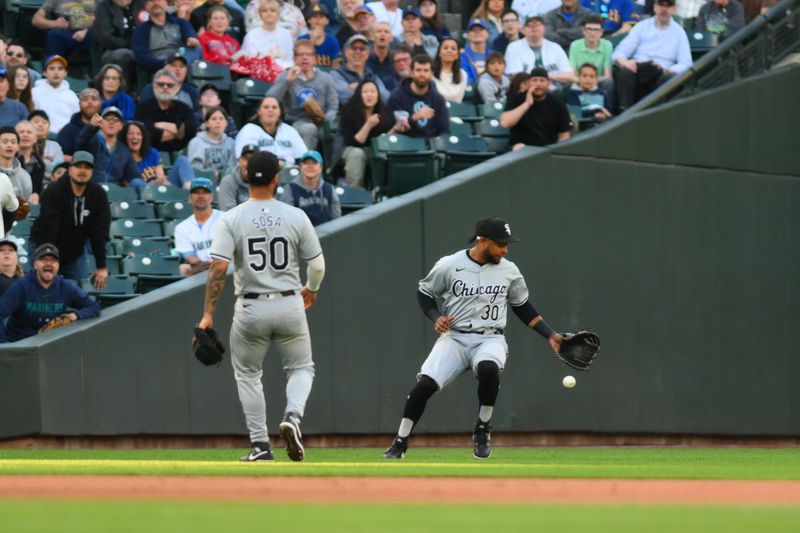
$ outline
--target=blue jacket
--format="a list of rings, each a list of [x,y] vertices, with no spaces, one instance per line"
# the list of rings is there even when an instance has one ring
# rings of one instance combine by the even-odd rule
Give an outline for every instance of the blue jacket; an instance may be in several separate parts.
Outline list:
[[[132,48],[138,65],[149,71],[153,72],[161,68],[165,65],[165,61],[157,58],[152,53],[150,49],[150,33],[153,26],[152,22],[149,21],[137,26],[133,32],[132,41]],[[181,34],[181,40],[184,45],[187,39],[193,37],[197,37],[196,33],[189,22],[172,15],[167,15],[166,19],[167,23],[174,23],[179,25]]]
[[[132,155],[125,144],[118,138],[113,150],[109,150],[107,142],[98,128],[87,124],[81,131],[78,139],[77,148],[91,153],[94,157],[94,169],[92,180],[97,183],[112,182],[125,187],[133,180],[139,177],[139,171]]]
[[[136,108],[136,103],[134,99],[124,91],[120,91],[109,99],[102,102],[101,107],[101,111],[108,107],[115,106],[123,113],[123,117],[125,121],[134,120]]]
[[[70,120],[59,132],[56,139],[59,145],[61,146],[63,154],[71,156],[78,150],[77,146],[78,138],[81,132],[86,125],[81,119],[81,112],[73,114]]]
[[[392,92],[387,105],[391,111],[404,110],[408,112],[410,129],[406,132],[407,136],[430,138],[450,132],[449,114],[444,97],[436,90],[435,85],[431,83],[428,92],[423,95],[418,95],[411,90],[412,79],[404,79],[398,87]],[[409,117],[424,106],[431,107],[435,113],[433,119],[421,119],[417,122]]]
[[[6,327],[0,329],[0,342],[12,342],[32,336],[52,318],[66,312],[74,311],[80,319],[92,318],[100,315],[100,307],[98,303],[74,283],[57,275],[50,287],[46,289],[39,284],[36,271],[31,270],[7,290],[0,298],[0,322],[9,317]]]

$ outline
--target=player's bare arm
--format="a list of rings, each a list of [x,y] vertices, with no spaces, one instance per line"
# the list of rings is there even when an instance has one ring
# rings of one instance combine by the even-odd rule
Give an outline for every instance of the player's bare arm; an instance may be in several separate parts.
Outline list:
[[[224,289],[229,262],[217,258],[213,258],[209,270],[205,294],[204,307],[204,314],[198,326],[202,328],[213,328],[213,316],[220,296]]]

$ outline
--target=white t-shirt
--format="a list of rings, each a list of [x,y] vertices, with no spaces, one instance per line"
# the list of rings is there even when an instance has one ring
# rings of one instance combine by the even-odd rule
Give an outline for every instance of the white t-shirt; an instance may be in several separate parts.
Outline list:
[[[254,57],[270,56],[281,68],[287,69],[293,66],[293,40],[290,32],[282,27],[278,27],[274,30],[270,31],[259,26],[248,31],[245,36],[242,45],[241,51],[245,56]]]
[[[259,124],[248,123],[237,134],[235,145],[236,158],[241,155],[241,150],[248,144],[256,144],[260,150],[270,151],[291,166],[308,150],[303,140],[295,128],[285,123],[279,125],[274,137],[268,134]]]
[[[400,37],[404,31],[402,26],[403,10],[398,7],[394,12],[390,12],[381,1],[377,1],[365,4],[373,11],[376,21],[377,22],[387,22],[391,27],[392,35],[395,37]]]
[[[210,253],[213,231],[223,212],[215,209],[209,219],[203,224],[200,225],[193,214],[175,227],[175,245],[176,249],[184,259],[188,257],[195,256],[201,261],[207,262],[210,261]]]
[[[323,252],[313,226],[304,211],[277,200],[255,200],[251,199],[224,213],[214,232],[210,256],[234,263],[235,294],[252,293],[271,293],[292,290],[299,290],[302,286],[300,275],[300,261],[311,261]]]
[[[535,65],[536,61],[536,55],[525,38],[510,43],[505,52],[506,74],[510,76],[519,72],[530,72]],[[544,67],[550,73],[556,72],[559,73],[565,72],[572,73],[573,69],[566,53],[561,46],[544,38],[541,48],[542,63]]]

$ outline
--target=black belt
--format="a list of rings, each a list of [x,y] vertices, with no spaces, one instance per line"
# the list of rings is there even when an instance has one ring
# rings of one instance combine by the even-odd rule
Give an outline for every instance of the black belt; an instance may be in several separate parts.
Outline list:
[[[472,334],[486,335],[497,334],[503,334],[505,329],[497,328],[492,328],[484,330],[463,330],[452,328],[453,330],[459,333]]]
[[[245,299],[268,299],[275,298],[281,296],[285,297],[292,296],[296,294],[296,290],[289,290],[273,293],[245,293],[241,296]]]

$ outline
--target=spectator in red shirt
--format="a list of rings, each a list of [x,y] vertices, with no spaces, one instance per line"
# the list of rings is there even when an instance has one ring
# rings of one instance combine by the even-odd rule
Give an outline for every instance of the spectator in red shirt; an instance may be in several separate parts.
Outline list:
[[[240,48],[240,43],[226,33],[229,27],[231,18],[227,9],[222,6],[213,6],[208,11],[207,30],[200,35],[199,40],[202,47],[202,56],[204,60],[214,63],[232,63],[232,57]]]

